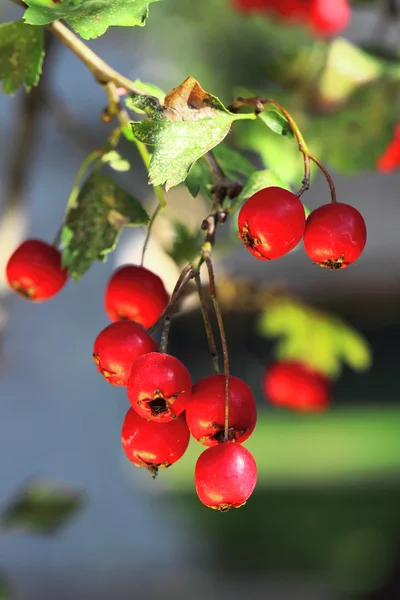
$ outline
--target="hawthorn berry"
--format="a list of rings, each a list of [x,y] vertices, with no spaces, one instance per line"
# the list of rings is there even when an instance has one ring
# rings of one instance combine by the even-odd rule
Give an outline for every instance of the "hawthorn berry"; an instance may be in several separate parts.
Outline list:
[[[181,361],[171,355],[153,352],[137,358],[132,367],[127,384],[127,390],[129,401],[136,412],[143,417],[158,423],[168,422],[175,418],[185,410],[190,398],[192,383],[190,374]]]
[[[326,408],[330,399],[330,383],[327,377],[309,366],[301,362],[292,360],[280,360],[272,363],[266,368],[263,379],[263,391],[266,399],[273,404],[299,411],[320,411]]]
[[[271,260],[282,256],[292,250],[301,240],[305,226],[305,211],[303,205],[297,196],[288,190],[274,186],[259,191],[246,201],[239,213],[238,219],[239,231],[238,236],[250,252],[257,258],[263,260]]]
[[[108,316],[112,321],[125,320],[135,321],[148,328],[154,325],[169,302],[169,296],[160,277],[142,266],[136,265],[125,265],[115,271],[108,282],[105,292],[105,309]]]
[[[351,206],[343,203],[331,203],[322,206],[311,212],[307,219],[304,235],[304,247],[307,254],[313,261],[321,266],[335,270],[345,268],[359,258],[366,244],[367,234],[365,222],[358,210]]]
[[[14,252],[9,259],[6,268],[6,276],[9,286],[19,295],[27,299],[38,302],[47,300],[55,295],[62,289],[66,282],[68,277],[67,271],[62,268],[60,252],[53,246],[41,240],[31,239],[23,242]]]
[[[196,463],[194,480],[197,494],[201,502],[208,507],[224,512],[232,508],[238,508],[246,502],[254,490],[257,479],[257,467],[254,458],[250,452],[238,443],[227,442],[207,449],[200,455]]]
[[[191,399],[186,410],[186,418],[189,431],[196,440],[206,446],[214,446],[224,441],[225,399],[225,375],[219,374],[202,379],[195,384],[192,389]],[[229,376],[229,416],[228,420],[230,441],[242,442],[249,438],[255,427],[257,416],[256,404],[250,387],[242,380],[233,376]]]
[[[349,24],[351,16],[351,8],[348,0],[335,0],[334,4],[331,0],[314,0],[312,1],[309,13],[309,24],[314,34],[325,35],[331,35],[339,32],[346,28]]]
[[[142,418],[131,407],[127,413],[124,420],[121,433],[122,446],[128,459],[138,467],[145,467],[156,477],[159,468],[167,468],[180,459],[187,449],[190,437],[189,431],[187,427],[184,414],[173,420],[162,425]]]
[[[400,167],[400,123],[398,123],[395,128],[393,137],[391,141],[381,156],[377,159],[376,164],[377,170],[381,173],[388,173],[394,171]]]
[[[110,384],[118,386],[126,386],[129,375],[133,364],[139,356],[156,351],[157,347],[156,343],[147,332],[140,324],[129,321],[120,321],[109,325],[99,333],[94,343],[93,358],[99,371]]]

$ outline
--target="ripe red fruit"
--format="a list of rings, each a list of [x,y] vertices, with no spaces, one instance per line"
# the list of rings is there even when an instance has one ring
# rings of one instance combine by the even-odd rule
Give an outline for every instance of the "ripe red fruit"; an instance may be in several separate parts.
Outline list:
[[[167,468],[181,458],[187,449],[190,437],[189,431],[183,414],[173,421],[161,425],[152,421],[148,421],[139,416],[131,407],[127,413],[124,420],[121,433],[121,440],[125,453],[129,460],[139,467],[145,467],[156,476],[159,468]]]
[[[376,163],[377,170],[382,173],[388,173],[394,171],[400,167],[400,124],[397,124],[395,130],[393,138],[382,155],[378,159]]]
[[[105,292],[105,309],[108,316],[112,321],[123,320],[130,320],[138,322],[147,328],[151,327],[157,320],[169,302],[169,296],[160,277],[142,266],[134,265],[124,265],[113,273],[107,285]]]
[[[214,446],[224,441],[225,401],[225,376],[220,374],[208,377],[199,381],[193,386],[191,398],[186,410],[186,418],[188,427],[193,437],[205,446]],[[242,442],[249,438],[256,425],[257,414],[255,401],[250,387],[242,380],[230,375],[229,382],[229,440],[238,442]]]
[[[346,28],[349,24],[351,16],[351,8],[347,0],[335,0],[335,3],[330,0],[314,0],[311,5],[309,13],[309,23],[313,32],[318,35],[331,35],[339,32]]]
[[[307,254],[313,261],[321,266],[335,270],[345,268],[359,258],[366,244],[367,234],[365,222],[358,210],[351,206],[343,203],[331,203],[320,207],[310,213],[307,219],[304,235],[304,247]]]
[[[35,301],[44,301],[54,296],[62,289],[66,282],[68,277],[67,271],[61,267],[61,253],[54,247],[41,240],[31,239],[23,242],[14,252],[7,263],[6,270],[6,275],[8,283],[12,289],[22,297]]]
[[[159,423],[169,422],[184,411],[190,398],[192,384],[190,374],[184,365],[176,358],[170,355],[155,352],[139,357],[134,363],[128,380],[127,389],[129,401],[136,412],[143,417]]]
[[[206,449],[198,458],[195,469],[195,483],[197,495],[202,503],[209,507],[223,512],[233,508],[238,508],[244,504],[253,492],[257,479],[257,468],[256,463],[251,453],[239,444],[228,442]]]
[[[263,379],[263,391],[267,400],[276,405],[299,411],[320,411],[326,408],[330,399],[330,384],[328,379],[324,375],[305,364],[298,361],[290,360],[282,360],[270,364],[265,371]]]
[[[93,357],[99,371],[109,383],[118,386],[125,386],[127,382],[134,361],[141,355],[156,351],[157,347],[155,342],[141,325],[137,323],[128,321],[114,322],[101,331],[94,342]]]
[[[305,225],[305,213],[303,205],[297,196],[291,192],[279,187],[269,187],[258,192],[248,199],[241,209],[238,218],[239,232],[238,236],[253,255],[257,258],[263,260],[275,259],[284,255],[294,248],[301,240]]]

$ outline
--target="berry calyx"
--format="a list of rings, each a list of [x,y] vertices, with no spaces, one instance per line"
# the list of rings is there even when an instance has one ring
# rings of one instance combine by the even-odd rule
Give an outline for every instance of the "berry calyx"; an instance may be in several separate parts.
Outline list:
[[[121,433],[122,446],[129,460],[138,467],[146,467],[155,478],[160,468],[167,468],[179,460],[187,449],[190,437],[184,415],[180,415],[177,419],[163,425],[158,424],[153,421],[148,421],[139,416],[131,407],[127,413],[124,420]]]
[[[160,277],[142,266],[136,265],[125,265],[115,271],[108,282],[105,292],[105,309],[108,316],[112,321],[125,320],[135,321],[148,328],[154,325],[169,302],[169,296]]]
[[[239,231],[238,236],[250,252],[257,258],[261,260],[270,260],[278,258],[292,250],[301,240],[305,226],[305,213],[303,205],[297,196],[291,192],[282,188],[274,186],[259,191],[246,201],[239,212],[238,221]]]
[[[143,417],[158,423],[168,422],[175,418],[185,410],[190,398],[192,385],[190,373],[180,360],[170,355],[153,352],[138,358],[133,364],[128,381],[127,390],[129,401],[136,412]]]
[[[111,324],[101,331],[94,342],[93,357],[99,371],[110,384],[118,386],[126,386],[132,366],[135,361],[139,356],[156,351],[157,347],[156,343],[142,326],[138,323],[127,321],[119,321]]]
[[[255,488],[257,477],[257,467],[254,458],[250,452],[239,444],[228,442],[206,449],[198,458],[195,469],[195,485],[197,494],[201,502],[206,506],[219,511],[225,512],[233,508],[238,508],[245,504]]]
[[[320,207],[310,213],[307,219],[304,235],[304,247],[307,254],[313,261],[321,266],[334,270],[345,268],[359,258],[366,244],[367,234],[365,222],[358,210],[351,206],[343,203],[331,203]]]
[[[29,300],[38,302],[47,300],[55,295],[62,289],[66,282],[68,277],[67,271],[61,267],[61,254],[55,247],[41,240],[31,239],[23,242],[14,252],[9,259],[6,268],[6,275],[9,286],[20,296]]]
[[[191,398],[186,410],[186,418],[189,431],[196,440],[206,446],[214,446],[224,441],[225,403],[225,375],[217,374],[200,380],[193,386]],[[228,420],[230,441],[242,442],[249,438],[255,427],[257,418],[256,404],[250,387],[242,380],[230,375],[229,382],[229,416]]]
[[[330,383],[327,377],[302,362],[291,360],[281,360],[270,364],[265,371],[263,379],[263,390],[266,400],[278,406],[287,408],[298,411],[321,411],[325,409],[329,403],[331,393],[330,390]]]

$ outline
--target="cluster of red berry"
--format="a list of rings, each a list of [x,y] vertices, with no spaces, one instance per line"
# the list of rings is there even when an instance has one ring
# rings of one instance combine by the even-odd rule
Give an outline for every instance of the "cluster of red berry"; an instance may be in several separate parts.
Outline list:
[[[190,435],[209,448],[200,457],[195,468],[195,485],[200,500],[207,506],[221,510],[239,506],[245,502],[255,487],[256,479],[255,461],[249,452],[237,444],[221,444],[227,440],[241,443],[249,437],[256,425],[256,405],[251,391],[245,382],[235,377],[229,377],[229,401],[228,436],[225,438],[225,375],[216,375],[200,380],[193,387],[190,372],[175,356],[159,352],[147,328],[152,328],[168,305],[169,298],[160,278],[143,267],[129,265],[121,268],[113,274],[106,288],[105,303],[107,314],[114,322],[103,330],[95,339],[93,357],[99,370],[112,385],[126,386],[128,399],[131,405],[126,415],[122,429],[122,444],[128,459],[138,467],[147,467],[155,476],[160,468],[169,467],[182,457],[188,446]]]
[[[243,12],[252,12],[273,14],[283,19],[283,20],[306,25],[314,35],[318,35],[323,36],[336,34],[347,27],[350,21],[351,15],[351,8],[348,0],[233,0],[236,7]]]
[[[254,490],[257,477],[256,463],[250,452],[241,445],[253,433],[257,418],[256,404],[251,389],[244,381],[225,372],[207,377],[192,385],[190,373],[180,360],[167,353],[162,342],[159,351],[151,333],[157,324],[174,304],[158,276],[142,266],[124,265],[112,274],[105,291],[105,310],[112,323],[101,331],[94,342],[93,357],[99,371],[110,384],[125,387],[131,407],[127,413],[122,428],[122,445],[129,460],[137,466],[149,469],[155,477],[159,469],[168,467],[180,459],[186,451],[191,436],[207,448],[200,456],[195,467],[195,484],[198,497],[206,506],[223,511],[243,505]],[[332,269],[345,268],[359,257],[366,243],[366,227],[361,214],[350,205],[334,202],[316,209],[306,219],[304,207],[298,196],[280,187],[269,187],[258,192],[246,201],[238,214],[239,237],[254,256],[262,260],[276,259],[291,251],[303,237],[306,252],[314,262]],[[61,290],[67,279],[67,272],[62,268],[60,251],[40,240],[26,240],[12,255],[7,265],[6,273],[10,287],[26,298],[37,301],[47,300]],[[282,361],[268,366],[263,383],[265,396],[271,403],[297,410],[321,410],[328,404],[330,392],[328,379],[300,362]]]
[[[367,235],[364,219],[357,209],[344,203],[333,202],[322,206],[311,212],[306,220],[304,206],[296,195],[289,191],[278,187],[269,187],[258,192],[248,199],[239,212],[238,222],[239,226],[239,237],[251,253],[260,260],[270,260],[278,258],[293,250],[303,238],[305,251],[313,262],[330,269],[343,269],[358,259],[365,247]]]

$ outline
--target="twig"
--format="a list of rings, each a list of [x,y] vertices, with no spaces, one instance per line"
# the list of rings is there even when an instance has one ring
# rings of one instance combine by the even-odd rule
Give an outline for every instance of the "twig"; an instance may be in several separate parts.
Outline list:
[[[215,277],[211,257],[211,246],[206,243],[203,247],[202,255],[207,267],[209,279],[209,284],[210,294],[212,299],[220,333],[221,342],[223,354],[223,361],[225,381],[225,405],[224,428],[224,440],[229,441],[229,379],[230,375],[229,368],[229,357],[226,337],[221,310],[217,294],[215,283]]]
[[[210,354],[211,354],[214,372],[218,375],[220,371],[219,366],[219,359],[218,355],[214,336],[211,323],[209,316],[201,282],[200,272],[197,270],[194,276],[195,281],[200,302],[201,310],[205,329],[209,347]]]
[[[164,323],[160,345],[160,353],[167,353],[168,337],[171,323],[171,319],[177,302],[185,286],[193,276],[193,266],[190,262],[182,271],[176,284],[170,300],[166,308],[155,325],[147,331],[151,332],[155,328],[160,320],[164,318]]]
[[[143,266],[146,252],[150,238],[153,225],[162,207],[161,204],[158,204],[151,217],[147,228],[146,238],[145,239],[142,250],[141,262],[141,266]]]
[[[276,106],[284,116],[288,122],[295,136],[298,143],[299,151],[303,154],[304,162],[304,176],[301,189],[298,191],[297,196],[300,197],[305,191],[309,189],[310,183],[310,161],[313,161],[320,169],[324,175],[328,183],[330,190],[332,203],[336,203],[336,196],[335,187],[332,178],[327,170],[316,157],[312,155],[296,122],[290,114],[280,103],[273,99],[260,97],[247,98],[247,99],[239,97],[235,99],[233,103],[227,108],[232,112],[237,112],[241,107],[250,106],[254,106],[256,116],[264,111],[265,105],[270,104]]]

